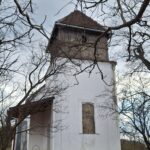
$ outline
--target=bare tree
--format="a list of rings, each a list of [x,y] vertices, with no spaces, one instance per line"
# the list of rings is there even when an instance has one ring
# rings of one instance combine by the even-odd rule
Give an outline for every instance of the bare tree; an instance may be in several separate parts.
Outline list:
[[[17,53],[21,46],[27,47],[31,46],[32,42],[34,38],[35,31],[43,36],[48,40],[48,34],[44,28],[44,23],[46,18],[44,18],[43,22],[39,25],[35,23],[32,17],[34,11],[33,8],[33,4],[31,0],[21,2],[17,0],[7,0],[5,1],[1,1],[1,6],[0,11],[1,13],[0,24],[0,78],[1,82],[0,95],[0,150],[6,150],[11,141],[15,137],[16,129],[21,122],[26,118],[28,114],[21,115],[17,122],[13,122],[13,125],[11,122],[12,117],[10,113],[7,114],[7,110],[11,105],[14,101],[17,105],[14,109],[19,109],[20,106],[24,105],[25,101],[29,101],[34,98],[35,93],[44,85],[46,79],[53,78],[50,80],[52,82],[49,88],[45,90],[41,98],[41,99],[46,95],[53,96],[61,94],[66,88],[59,85],[53,84],[55,76],[64,72],[63,69],[65,65],[65,62],[60,64],[56,66],[50,63],[50,58],[46,57],[45,52],[45,46],[40,54],[39,50],[37,53],[33,52],[31,53],[31,57],[26,64],[20,64],[19,57]],[[17,82],[15,81],[21,78],[21,82]],[[13,78],[17,75],[17,79]],[[28,106],[31,104],[29,102]]]
[[[31,42],[35,39],[34,36],[35,32],[33,31],[36,31],[41,34],[47,39],[48,39],[48,34],[44,28],[43,24],[44,26],[45,18],[44,20],[40,25],[36,24],[32,16],[33,16],[34,11],[33,10],[33,4],[31,0],[19,2],[18,0],[8,0],[4,1],[2,0],[0,3],[1,8],[0,9],[1,16],[0,19],[0,80],[2,80],[2,81],[11,76],[11,73],[15,73],[17,72],[19,68],[16,64],[18,63],[19,57],[19,53],[18,55],[19,50],[23,48],[22,46],[26,47],[27,46],[31,47]]]
[[[134,67],[134,71],[138,71],[139,68],[142,68],[150,70],[149,53],[149,29],[150,25],[148,19],[149,21],[149,13],[150,9],[149,4],[150,0],[132,0],[134,1],[126,0],[118,0],[114,1],[106,0],[97,0],[99,1],[93,0],[88,1],[84,0],[77,0],[77,4],[76,7],[81,7],[81,11],[86,10],[91,11],[96,17],[102,21],[100,23],[108,27],[105,33],[101,34],[97,40],[95,42],[95,51],[97,51],[97,44],[100,39],[107,33],[111,31],[112,32],[112,36],[110,40],[110,53],[115,49],[121,49],[120,51],[118,50],[117,53],[123,53],[122,57],[126,59],[127,63],[134,62],[137,64],[135,68]]]
[[[139,141],[145,144],[148,150],[150,149],[150,129],[149,131],[150,123],[150,99],[149,90],[150,84],[149,86],[149,81],[148,77],[134,76],[135,77],[130,77],[124,78],[124,80],[120,83],[119,90],[119,96],[118,94],[119,99],[119,103],[121,123],[121,128],[122,134],[131,139],[137,141]]]
[[[27,1],[9,0],[1,1],[0,2],[0,10],[1,14],[0,21],[0,82],[0,86],[1,84],[0,91],[0,149],[5,150],[10,143],[15,134],[16,127],[20,124],[23,119],[18,122],[13,124],[13,127],[11,127],[11,119],[9,115],[7,117],[7,109],[14,103],[16,103],[18,107],[24,103],[28,98],[42,86],[44,85],[45,80],[49,77],[54,75],[60,73],[63,66],[57,68],[53,66],[49,73],[46,72],[50,64],[50,60],[43,53],[38,54],[32,53],[31,59],[26,62],[26,65],[22,64],[19,53],[17,52],[21,52],[21,49],[25,47],[31,47],[34,40],[34,34],[39,34],[48,40],[49,35],[44,28],[45,18],[43,20],[40,24],[36,24],[33,17],[34,13],[34,3],[30,0]],[[60,92],[56,86],[51,89],[49,89],[49,93],[51,90],[51,94],[59,94]],[[21,80],[21,82],[17,82],[17,80]],[[28,70],[25,69],[28,67]]]
[[[12,86],[12,88],[11,88],[9,84],[7,88],[8,88],[12,89],[11,92],[7,93],[5,88],[1,89],[1,97],[3,97],[2,101],[0,101],[1,115],[0,124],[1,128],[0,133],[0,138],[2,139],[0,143],[0,147],[2,150],[6,150],[6,149],[8,145],[14,137],[16,132],[16,129],[18,126],[29,114],[28,112],[37,113],[39,110],[43,112],[41,104],[39,104],[39,107],[34,110],[33,111],[33,107],[35,107],[35,104],[29,103],[33,100],[37,98],[37,94],[41,94],[38,98],[37,100],[39,101],[43,99],[46,101],[42,101],[43,108],[48,107],[51,102],[53,98],[52,97],[60,95],[67,87],[68,86],[62,86],[61,83],[57,84],[55,83],[58,82],[54,80],[56,75],[64,73],[65,66],[66,62],[64,62],[56,66],[57,65],[50,64],[50,58],[45,55],[43,50],[42,49],[41,54],[39,50],[37,53],[33,52],[31,54],[31,58],[29,58],[28,64],[22,65],[23,67],[19,69],[20,77],[18,74],[18,79],[20,78],[22,82],[18,82],[17,86]],[[15,115],[11,113],[20,113],[17,115],[18,121],[16,122],[10,123],[12,122],[12,118]],[[50,83],[51,82],[48,87],[49,88],[45,88],[45,80],[47,80],[48,79]],[[16,106],[11,108],[11,111],[7,109],[13,104],[11,103],[15,102]],[[50,98],[48,97],[51,97],[50,101],[46,99]],[[39,92],[37,91],[42,90],[42,92],[37,93]],[[17,84],[16,80],[14,83]],[[37,102],[37,103],[41,103],[42,102]],[[17,111],[20,110],[22,107],[21,111]],[[8,110],[8,113],[6,113],[7,111]]]

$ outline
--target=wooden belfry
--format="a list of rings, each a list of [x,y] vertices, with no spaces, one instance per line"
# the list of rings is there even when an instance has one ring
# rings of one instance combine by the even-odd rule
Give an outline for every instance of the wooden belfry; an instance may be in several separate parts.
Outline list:
[[[58,20],[55,24],[47,49],[48,50],[46,51],[51,53],[52,57],[61,57],[78,59],[85,60],[95,60],[94,55],[95,43],[97,39],[102,33],[106,31],[106,28],[101,25],[81,12],[77,10],[76,10],[70,14],[62,19]],[[107,34],[101,38],[96,46],[96,55],[97,61],[108,61],[107,41],[109,37],[109,34]]]

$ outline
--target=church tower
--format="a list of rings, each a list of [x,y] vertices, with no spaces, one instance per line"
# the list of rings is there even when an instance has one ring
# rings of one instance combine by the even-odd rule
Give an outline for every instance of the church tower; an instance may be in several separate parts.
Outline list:
[[[118,118],[115,112],[115,106],[116,102],[115,93],[115,78],[114,71],[116,63],[109,60],[107,42],[109,38],[111,33],[105,33],[107,28],[99,24],[95,21],[83,13],[76,10],[64,18],[57,21],[54,26],[53,30],[47,49],[47,53],[51,53],[52,62],[55,66],[65,64],[65,71],[60,75],[56,78],[57,83],[63,87],[67,87],[64,93],[61,94],[61,96],[56,96],[54,101],[60,101],[60,103],[54,102],[53,107],[58,111],[53,111],[52,115],[51,120],[54,129],[55,123],[59,123],[57,132],[52,132],[49,145],[49,150],[120,150],[120,142],[118,122]],[[46,87],[49,87],[51,81],[48,78],[46,82]],[[57,110],[56,108],[55,104],[60,106]],[[102,35],[103,35],[98,42],[97,39]]]
[[[15,150],[120,150],[120,142],[118,122],[118,117],[116,111],[116,104],[117,102],[115,94],[115,75],[114,71],[116,63],[109,60],[107,42],[111,33],[107,32],[107,28],[101,25],[80,11],[75,10],[74,12],[56,22],[54,26],[50,40],[47,47],[47,51],[51,56],[51,63],[48,72],[53,73],[50,77],[46,79],[44,86],[30,96],[26,101],[26,103],[19,106],[11,107],[8,112],[8,116],[11,118],[17,118],[18,121],[24,119],[24,121],[18,126],[15,138],[14,139],[12,149]],[[57,75],[53,75],[54,71]]]

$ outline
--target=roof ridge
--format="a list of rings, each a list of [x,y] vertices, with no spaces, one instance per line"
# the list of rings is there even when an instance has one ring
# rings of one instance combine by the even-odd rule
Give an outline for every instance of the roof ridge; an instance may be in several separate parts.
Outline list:
[[[84,13],[83,12],[78,10],[75,10],[69,14],[61,19],[60,18],[57,22],[56,20],[56,23],[60,23],[68,25],[72,25],[82,27],[94,29],[100,30],[104,30],[104,31],[106,30],[105,26],[103,26],[97,22],[97,21],[92,18],[88,16]]]

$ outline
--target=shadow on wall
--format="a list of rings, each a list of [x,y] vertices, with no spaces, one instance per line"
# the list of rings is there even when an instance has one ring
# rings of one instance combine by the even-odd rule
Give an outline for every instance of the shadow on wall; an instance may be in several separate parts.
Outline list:
[[[139,142],[135,141],[131,141],[123,139],[121,139],[121,150],[146,150],[146,149],[145,145]]]

